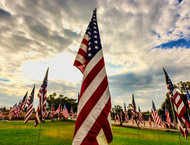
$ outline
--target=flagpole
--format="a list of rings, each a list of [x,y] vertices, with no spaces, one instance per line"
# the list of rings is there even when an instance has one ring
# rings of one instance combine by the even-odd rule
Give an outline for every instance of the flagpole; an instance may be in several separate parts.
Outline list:
[[[40,141],[41,129],[41,122],[40,124],[39,132],[38,139],[38,145],[39,145]]]
[[[172,108],[172,112],[174,117],[174,120],[177,126],[176,127],[179,140],[180,144],[181,145],[181,141],[179,132],[178,127],[178,126],[175,114],[172,102],[171,103],[171,99],[173,100],[172,96],[170,100],[170,98],[169,97],[171,108]]]

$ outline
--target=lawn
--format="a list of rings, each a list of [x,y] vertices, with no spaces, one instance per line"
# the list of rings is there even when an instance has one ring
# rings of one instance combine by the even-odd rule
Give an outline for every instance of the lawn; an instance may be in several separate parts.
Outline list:
[[[23,122],[11,121],[4,122],[0,122],[0,144],[3,145],[37,145],[37,144],[44,145],[70,145],[72,144],[72,140],[74,128],[74,122],[72,121],[56,121],[52,122],[50,121],[46,121],[46,123],[42,123],[36,127],[34,127],[34,122],[29,122],[26,126]],[[114,139],[111,145],[180,145],[179,140],[179,136],[178,138],[177,133],[158,131],[144,130],[132,128],[121,127],[117,126],[112,127],[113,131]],[[186,141],[183,137],[180,137],[181,143],[183,145],[190,145],[190,141],[189,137]]]

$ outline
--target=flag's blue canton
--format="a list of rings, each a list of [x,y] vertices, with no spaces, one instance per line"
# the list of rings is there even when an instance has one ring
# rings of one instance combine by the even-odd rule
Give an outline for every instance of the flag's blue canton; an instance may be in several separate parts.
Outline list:
[[[166,69],[163,69],[165,74],[166,82],[167,86],[170,91],[171,94],[173,94],[174,87],[171,80],[170,79],[166,71],[164,70]]]
[[[190,95],[188,89],[186,88],[187,98],[189,102],[190,100]]]
[[[26,100],[27,95],[28,91],[23,98],[22,103]]]
[[[168,112],[168,110],[165,104],[165,111]]]
[[[89,37],[88,45],[87,50],[87,54],[86,59],[90,61],[102,47],[101,45],[99,33],[97,22],[96,15],[96,10],[94,10],[93,15],[93,16],[87,29],[86,33]]]
[[[64,106],[64,110],[67,109],[65,104]]]
[[[155,112],[156,110],[156,108],[153,101],[152,102],[152,107]]]
[[[179,3],[183,2],[181,1],[183,0],[178,0]]]

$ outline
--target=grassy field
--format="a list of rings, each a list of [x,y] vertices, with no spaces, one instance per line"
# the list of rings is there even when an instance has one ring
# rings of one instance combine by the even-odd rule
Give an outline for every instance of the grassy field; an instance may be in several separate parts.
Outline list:
[[[74,128],[74,122],[70,121],[56,121],[52,122],[50,121],[46,121],[46,123],[42,123],[36,127],[34,127],[34,122],[30,122],[26,124],[25,126],[23,122],[9,121],[5,122],[0,122],[0,144],[3,145],[37,145],[38,143],[41,145],[70,145],[72,144],[72,140]],[[113,131],[114,139],[111,145],[180,145],[179,140],[179,138],[176,133],[168,132],[145,130],[115,126],[112,127]],[[189,137],[186,141],[183,137],[180,137],[181,143],[183,145],[189,145],[190,143],[190,139]],[[39,139],[39,135],[40,133],[40,137]],[[41,131],[40,129],[41,126]]]

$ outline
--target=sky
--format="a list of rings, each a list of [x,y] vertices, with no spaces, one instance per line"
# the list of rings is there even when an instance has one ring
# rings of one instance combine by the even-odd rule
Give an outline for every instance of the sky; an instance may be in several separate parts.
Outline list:
[[[93,10],[97,7],[97,17],[101,40],[105,61],[112,101],[112,106],[117,105],[123,106],[124,102],[128,105],[131,101],[131,97],[134,92],[136,106],[140,107],[143,112],[152,109],[151,103],[153,99],[157,109],[163,102],[167,91],[164,78],[163,67],[165,68],[174,84],[180,81],[189,81],[190,75],[190,4],[190,0],[184,0],[179,4],[177,0],[102,0],[31,0],[21,0],[17,1],[7,0],[1,0],[0,3],[0,93],[0,107],[10,107],[21,100],[27,91],[31,93],[34,84],[36,84],[34,107],[36,108],[38,101],[37,94],[44,77],[47,68],[49,67],[48,86],[48,95],[54,92],[76,99],[81,85],[82,75],[80,71],[73,66],[74,61],[81,42],[92,15]]]

